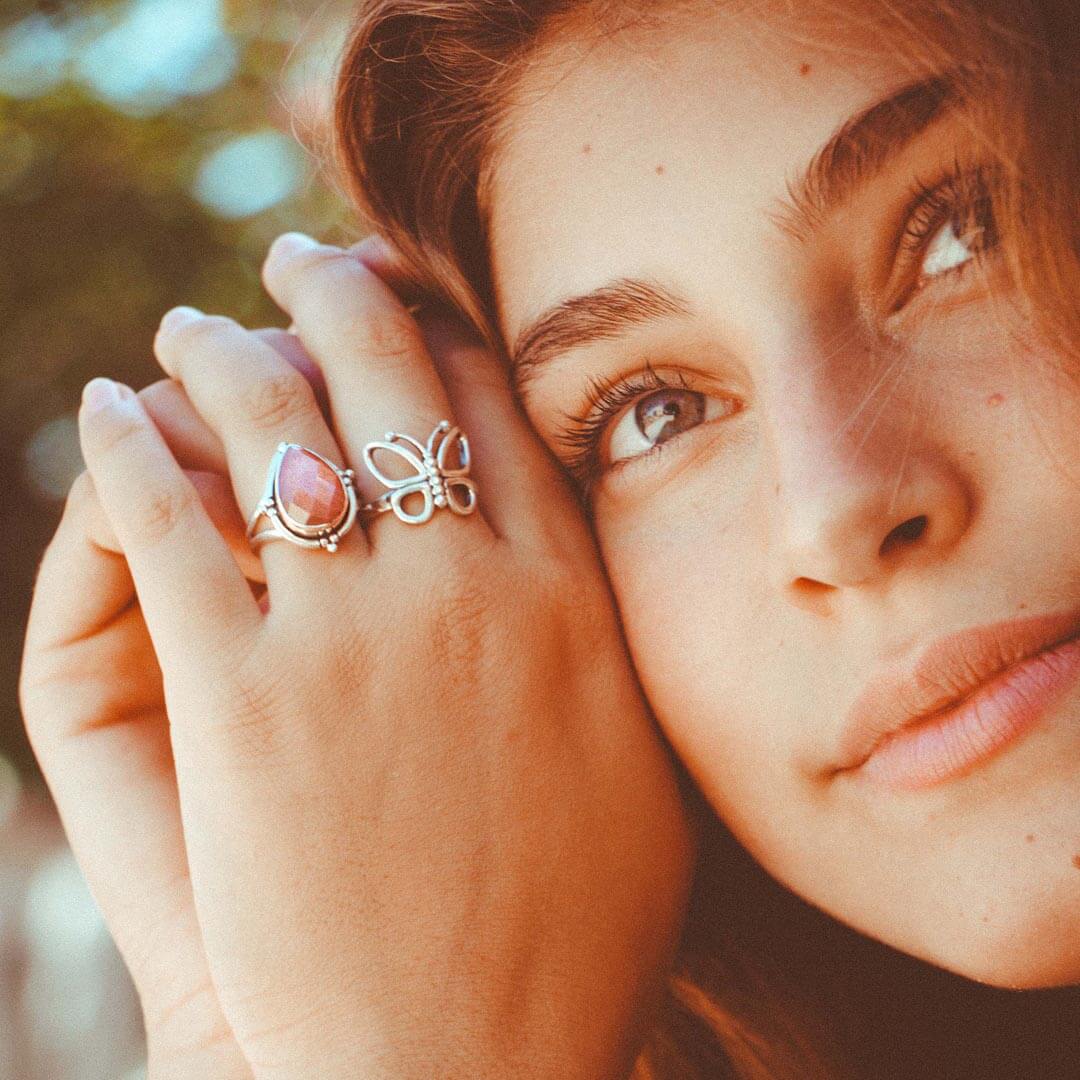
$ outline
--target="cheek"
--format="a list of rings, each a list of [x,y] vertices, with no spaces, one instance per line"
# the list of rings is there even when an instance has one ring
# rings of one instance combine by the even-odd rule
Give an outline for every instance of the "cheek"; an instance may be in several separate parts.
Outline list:
[[[636,669],[654,712],[677,753],[704,789],[729,788],[768,752],[776,762],[786,757],[758,731],[762,703],[774,697],[762,680],[770,662],[764,655],[772,637],[761,615],[763,608],[749,536],[739,539],[716,507],[701,507],[689,494],[671,500],[663,510],[597,518],[597,533]]]

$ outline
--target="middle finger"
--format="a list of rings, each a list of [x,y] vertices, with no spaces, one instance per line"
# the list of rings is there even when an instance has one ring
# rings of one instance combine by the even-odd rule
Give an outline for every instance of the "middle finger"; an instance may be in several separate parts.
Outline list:
[[[411,437],[424,446],[443,419],[455,426],[451,403],[428,350],[421,328],[392,289],[356,257],[340,248],[320,244],[300,234],[287,234],[274,242],[263,268],[263,279],[270,294],[294,320],[296,331],[321,368],[329,388],[335,428],[357,473],[357,485],[366,502],[376,500],[388,490],[381,480],[370,473],[363,453],[368,442],[383,442],[391,431]],[[423,452],[398,441],[397,446],[415,455],[411,465],[387,450],[376,450],[371,463],[394,481],[418,480],[421,488],[423,475],[416,467]],[[469,525],[431,506],[431,496],[418,491],[403,502],[406,514],[433,510],[435,519],[455,532],[483,520],[482,493],[477,501],[480,512],[468,515]],[[476,497],[467,495],[466,486],[450,481],[449,507],[467,508]],[[458,442],[447,445],[449,469],[460,465]],[[371,540],[378,545],[379,524]]]

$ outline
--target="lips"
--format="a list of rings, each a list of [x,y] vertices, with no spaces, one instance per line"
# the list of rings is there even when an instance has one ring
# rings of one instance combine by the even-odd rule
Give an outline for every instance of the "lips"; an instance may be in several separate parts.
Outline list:
[[[1080,609],[1062,613],[1029,617],[966,630],[941,639],[922,653],[912,668],[888,673],[870,683],[848,714],[836,759],[838,772],[858,769],[877,755],[889,763],[877,772],[907,772],[909,781],[898,786],[918,787],[954,772],[965,772],[963,756],[987,756],[1042,714],[1040,698],[1049,698],[1065,682],[1060,665],[1049,664],[1058,647],[1080,637]],[[956,760],[937,763],[926,759],[934,754]],[[999,731],[987,731],[986,716],[998,724]],[[938,726],[937,738],[929,737]]]

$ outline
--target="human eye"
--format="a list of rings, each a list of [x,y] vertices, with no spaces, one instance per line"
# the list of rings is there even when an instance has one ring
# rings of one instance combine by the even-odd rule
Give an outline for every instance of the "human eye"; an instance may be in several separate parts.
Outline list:
[[[914,295],[943,280],[965,274],[977,263],[996,251],[1000,241],[992,206],[992,178],[986,166],[965,167],[955,161],[943,177],[932,185],[916,180],[912,201],[898,245],[902,263],[902,271],[910,282],[894,311]]]
[[[582,416],[565,416],[565,427],[555,437],[569,454],[564,465],[586,498],[601,475],[632,460],[659,453],[664,447],[688,431],[712,420],[733,415],[743,407],[734,396],[707,393],[694,388],[683,373],[665,377],[647,364],[639,374],[624,380],[592,380],[587,391],[587,406]]]

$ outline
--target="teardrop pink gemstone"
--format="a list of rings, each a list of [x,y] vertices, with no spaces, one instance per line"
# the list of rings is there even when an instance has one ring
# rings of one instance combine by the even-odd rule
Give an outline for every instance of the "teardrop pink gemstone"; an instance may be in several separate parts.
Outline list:
[[[283,457],[278,474],[278,495],[285,514],[295,523],[310,527],[335,525],[344,514],[347,503],[346,493],[336,473],[324,462],[306,450],[290,446]]]

